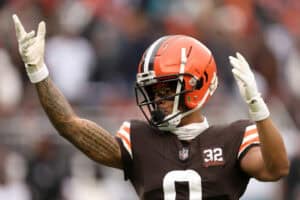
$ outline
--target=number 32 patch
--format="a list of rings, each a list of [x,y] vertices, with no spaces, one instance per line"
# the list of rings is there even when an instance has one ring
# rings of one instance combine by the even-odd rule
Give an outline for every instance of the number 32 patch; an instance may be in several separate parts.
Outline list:
[[[206,148],[202,151],[203,157],[203,163],[204,167],[216,166],[220,166],[225,164],[225,162],[223,154],[223,149],[220,147],[214,147],[212,148]]]

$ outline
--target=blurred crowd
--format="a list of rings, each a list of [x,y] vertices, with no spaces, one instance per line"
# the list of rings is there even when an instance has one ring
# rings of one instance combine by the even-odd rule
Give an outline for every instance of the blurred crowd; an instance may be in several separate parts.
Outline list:
[[[47,25],[46,53],[45,58],[51,77],[72,104],[79,115],[105,125],[108,130],[115,132],[124,120],[141,117],[135,104],[134,89],[134,82],[139,60],[147,46],[159,37],[168,34],[186,34],[197,38],[209,47],[213,53],[217,64],[220,83],[217,92],[205,108],[204,112],[211,124],[230,122],[239,118],[247,118],[247,106],[243,104],[232,76],[228,60],[228,56],[238,51],[245,55],[255,73],[260,90],[270,108],[272,116],[283,135],[291,162],[290,175],[278,183],[262,183],[252,180],[243,200],[300,200],[300,148],[298,144],[300,124],[300,63],[300,1],[296,0],[78,0],[0,0],[0,179],[0,199],[23,200],[80,200],[113,199],[132,200],[136,198],[130,186],[123,182],[123,176],[120,171],[104,168],[87,159],[68,143],[58,136],[43,112],[39,104],[34,87],[28,80],[19,54],[11,15],[16,12],[28,31],[36,28],[39,21],[44,20]]]

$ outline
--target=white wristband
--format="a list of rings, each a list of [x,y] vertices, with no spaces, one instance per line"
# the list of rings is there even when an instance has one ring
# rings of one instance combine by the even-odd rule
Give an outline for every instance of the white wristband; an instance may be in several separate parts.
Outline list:
[[[49,76],[49,72],[47,67],[44,63],[42,66],[43,67],[40,67],[38,71],[31,73],[30,73],[27,71],[28,76],[31,82],[33,83],[37,83],[45,79]],[[27,67],[26,68],[27,70]]]
[[[263,99],[259,96],[257,98],[253,98],[252,100],[248,102],[249,108],[249,112],[250,118],[254,121],[260,121],[265,119],[269,117],[270,115],[269,109],[268,108],[266,104]]]

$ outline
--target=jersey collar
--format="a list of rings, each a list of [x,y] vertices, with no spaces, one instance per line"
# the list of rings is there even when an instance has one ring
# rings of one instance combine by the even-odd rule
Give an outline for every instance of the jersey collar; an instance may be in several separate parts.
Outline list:
[[[170,131],[174,134],[177,135],[178,139],[186,141],[191,140],[195,138],[202,133],[208,128],[209,128],[209,125],[207,120],[205,116],[203,122],[197,123],[192,123],[184,126],[178,127]]]

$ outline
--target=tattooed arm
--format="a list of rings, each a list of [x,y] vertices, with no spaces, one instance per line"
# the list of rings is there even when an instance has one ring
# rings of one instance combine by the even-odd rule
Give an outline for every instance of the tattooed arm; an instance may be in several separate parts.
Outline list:
[[[37,91],[42,105],[49,118],[59,133],[95,161],[105,165],[117,168],[122,168],[120,148],[117,142],[113,136],[105,130],[92,122],[78,117],[74,112],[68,102],[56,86],[52,82],[48,76],[49,74],[48,70],[44,61],[45,37],[46,33],[46,25],[43,21],[39,23],[36,35],[34,31],[27,32],[16,14],[12,16],[14,22],[18,44],[20,54],[24,63],[27,74],[31,82],[36,84]]]
[[[61,135],[72,143],[88,156],[99,163],[109,166],[117,168],[122,168],[121,159],[121,155],[119,146],[115,138],[107,131],[93,122],[88,120],[79,118],[72,109],[70,105],[62,94],[57,87],[53,83],[50,78],[48,78],[36,84],[36,86],[40,101],[51,122]]]

